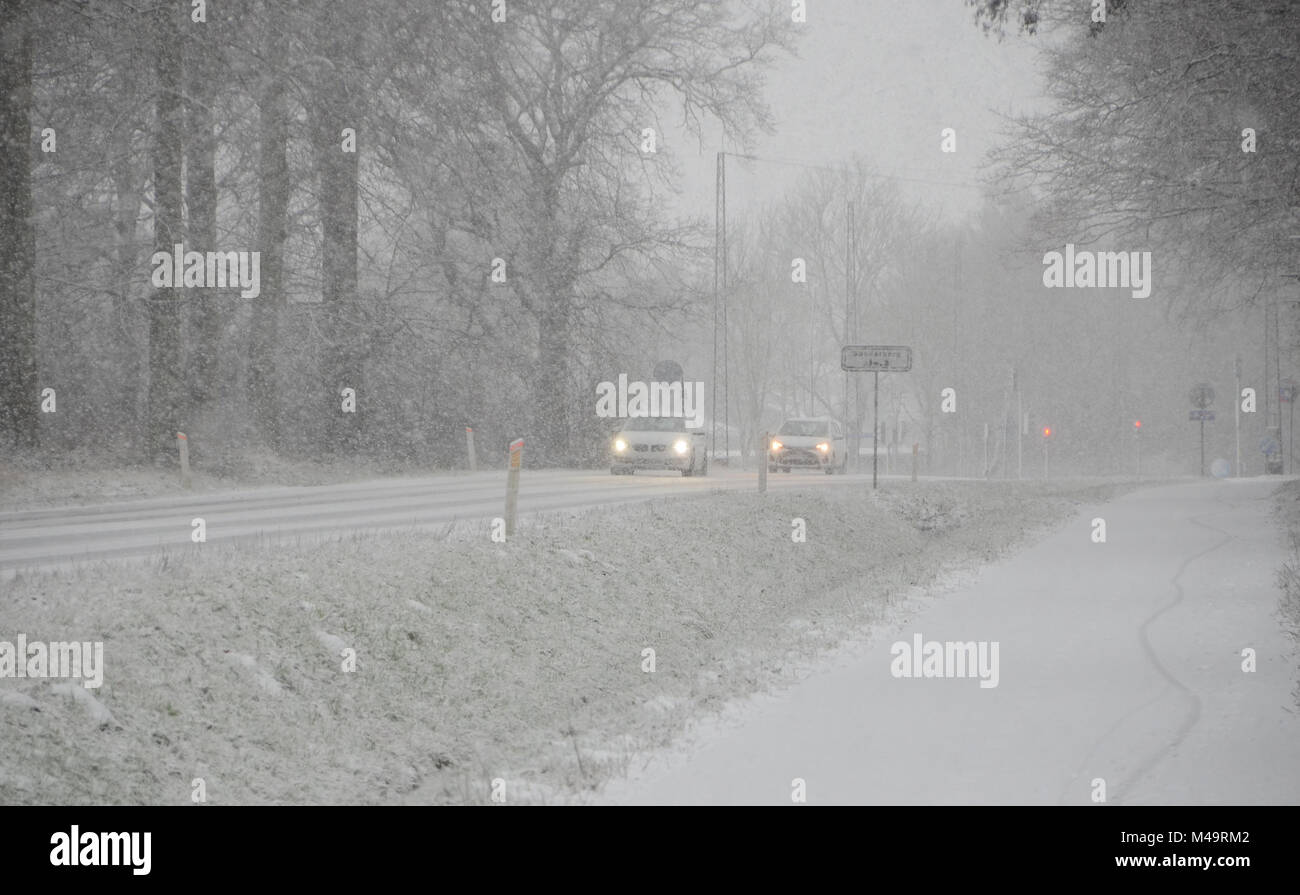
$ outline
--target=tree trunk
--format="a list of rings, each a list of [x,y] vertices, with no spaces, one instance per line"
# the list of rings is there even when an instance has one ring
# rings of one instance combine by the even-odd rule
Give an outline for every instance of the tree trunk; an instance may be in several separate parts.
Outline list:
[[[212,49],[204,42],[207,25],[197,40],[190,45],[185,67],[186,162],[185,185],[187,212],[187,249],[201,252],[225,250],[217,245],[217,195],[215,173],[216,138],[213,128],[212,104],[214,93],[211,86],[214,82],[208,63],[212,61]],[[184,306],[188,314],[191,351],[187,368],[187,383],[191,412],[198,413],[220,390],[217,386],[223,298],[206,283],[206,288],[185,292]]]
[[[533,262],[540,271],[544,293],[538,297],[538,360],[534,399],[537,414],[535,428],[540,439],[540,456],[546,464],[564,464],[571,461],[569,413],[570,390],[568,376],[568,365],[571,337],[572,297],[576,261],[560,248],[560,175],[546,171],[537,199],[537,230],[533,235],[538,242]]]
[[[179,35],[175,19],[176,7],[162,3],[154,15],[155,63],[158,80],[156,133],[153,150],[155,246],[158,252],[173,253],[173,245],[182,241],[182,155],[184,118],[181,98],[182,78],[182,58]],[[149,308],[148,452],[152,457],[161,458],[174,452],[175,436],[184,419],[180,346],[180,306],[181,284],[174,283],[171,287],[156,287]]]
[[[356,34],[334,15],[319,17],[318,48],[327,61],[320,78],[314,113],[314,146],[319,185],[319,208],[322,225],[322,298],[324,305],[324,327],[327,343],[320,371],[325,393],[329,450],[348,454],[358,448],[369,396],[364,393],[362,359],[364,352],[364,319],[358,302],[357,247],[357,151],[344,151],[344,128],[356,130],[356,150],[364,137],[356,112]],[[342,390],[353,389],[356,399],[354,412],[344,412]],[[342,7],[330,4],[331,12],[342,14]]]
[[[141,389],[140,332],[136,325],[136,310],[132,301],[132,283],[138,275],[138,254],[135,242],[137,218],[141,201],[142,177],[137,171],[130,153],[131,127],[126,127],[116,136],[119,141],[113,168],[114,199],[113,313],[116,329],[114,340],[114,371],[119,378],[118,436],[128,451],[138,449],[140,442],[139,398]]]
[[[35,263],[35,236],[32,218],[31,125],[33,34],[27,11],[18,3],[0,3],[0,438],[8,437],[18,444],[33,446],[38,442],[39,400],[37,378]]]
[[[275,3],[266,3],[270,67],[261,98],[260,131],[258,249],[261,253],[261,296],[253,302],[248,388],[248,399],[254,425],[264,442],[277,452],[281,446],[276,354],[278,350],[280,316],[285,303],[283,292],[283,261],[290,187],[287,153],[287,128],[284,79],[277,67],[284,62],[286,44],[282,17],[275,14]]]

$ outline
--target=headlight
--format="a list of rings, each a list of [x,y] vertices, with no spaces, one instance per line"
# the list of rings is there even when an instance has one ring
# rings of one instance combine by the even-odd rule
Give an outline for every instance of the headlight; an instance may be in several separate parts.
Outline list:
[[[829,444],[825,442],[816,445],[817,449],[822,452],[825,453],[829,451]]]
[[[773,439],[771,443],[771,451],[778,451],[782,449],[783,445],[779,440]]]
[[[627,442],[621,438],[617,438],[614,442],[614,450],[619,453],[624,452],[627,448]]]
[[[688,452],[690,445],[686,440],[680,439],[674,443],[673,447],[677,454],[682,455],[686,454]]]

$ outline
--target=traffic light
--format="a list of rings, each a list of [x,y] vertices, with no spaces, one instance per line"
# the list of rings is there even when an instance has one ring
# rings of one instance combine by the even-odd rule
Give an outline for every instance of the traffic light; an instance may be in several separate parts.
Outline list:
[[[1047,438],[1051,436],[1052,432],[1051,428],[1045,426],[1042,431],[1043,437]]]
[[[1135,420],[1134,425],[1135,429],[1139,429],[1141,428],[1142,424],[1140,420]]]

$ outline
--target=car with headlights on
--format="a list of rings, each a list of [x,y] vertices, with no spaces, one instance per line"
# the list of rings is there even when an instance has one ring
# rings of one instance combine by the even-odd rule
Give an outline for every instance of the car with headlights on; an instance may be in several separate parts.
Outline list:
[[[704,430],[688,430],[683,417],[642,417],[627,420],[622,430],[616,435],[611,444],[611,474],[632,474],[639,469],[656,469],[679,470],[683,476],[707,475],[708,461]]]
[[[848,454],[844,429],[838,421],[827,417],[815,418],[794,418],[785,420],[771,441],[769,449],[769,471],[790,472],[792,468],[811,468],[823,470],[827,474],[846,471]]]

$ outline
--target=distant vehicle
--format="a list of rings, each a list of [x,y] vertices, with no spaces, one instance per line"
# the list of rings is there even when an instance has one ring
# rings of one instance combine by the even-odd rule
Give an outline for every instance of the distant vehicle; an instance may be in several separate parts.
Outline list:
[[[632,474],[638,469],[679,469],[684,477],[708,474],[708,460],[704,430],[687,430],[683,417],[643,417],[628,420],[611,444],[612,459],[611,474]]]
[[[847,469],[848,452],[843,428],[839,422],[828,417],[786,419],[771,442],[769,457],[769,470],[789,473],[793,467],[822,469],[827,475],[837,472],[843,473]]]

